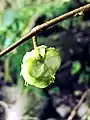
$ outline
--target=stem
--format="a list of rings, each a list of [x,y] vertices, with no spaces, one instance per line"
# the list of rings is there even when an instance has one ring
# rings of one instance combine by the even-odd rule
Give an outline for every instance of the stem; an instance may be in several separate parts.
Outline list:
[[[37,46],[37,40],[36,36],[33,36],[33,42],[34,50]]]
[[[72,120],[74,117],[79,107],[80,107],[84,100],[87,96],[88,92],[88,90],[86,90],[82,96],[80,100],[73,110],[72,110],[70,115],[67,120]]]
[[[90,9],[90,4],[88,4],[84,6],[71,11],[65,14],[55,18],[42,24],[35,27],[26,35],[23,37],[18,41],[13,44],[1,52],[0,53],[0,57],[1,57],[8,53],[20,45],[25,42],[29,39],[36,35],[36,34],[41,32],[41,31],[45,30],[50,27],[53,26],[58,23],[70,17],[76,15],[74,14],[79,14],[82,10],[82,12],[86,11]]]
[[[7,60],[6,58],[4,63],[5,73],[5,82],[7,82],[12,83],[13,81],[11,76],[10,75],[10,58],[8,56]]]

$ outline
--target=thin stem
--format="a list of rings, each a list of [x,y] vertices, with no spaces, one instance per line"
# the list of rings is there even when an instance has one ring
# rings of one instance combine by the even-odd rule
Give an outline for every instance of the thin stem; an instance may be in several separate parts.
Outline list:
[[[26,35],[23,37],[18,41],[13,44],[1,52],[0,53],[0,57],[1,57],[8,53],[20,45],[25,42],[29,39],[36,35],[36,34],[41,32],[41,31],[45,30],[50,27],[53,26],[58,23],[70,17],[76,15],[74,14],[79,14],[82,10],[82,12],[86,11],[90,9],[90,4],[88,4],[84,6],[71,11],[65,14],[55,18],[42,24],[35,27]]]
[[[73,110],[72,110],[70,115],[67,120],[72,120],[77,112],[78,108],[80,107],[84,100],[87,96],[88,92],[88,90],[86,90],[82,96],[80,100]]]
[[[36,36],[33,36],[32,40],[33,38],[33,42],[34,50],[37,46],[37,40]]]

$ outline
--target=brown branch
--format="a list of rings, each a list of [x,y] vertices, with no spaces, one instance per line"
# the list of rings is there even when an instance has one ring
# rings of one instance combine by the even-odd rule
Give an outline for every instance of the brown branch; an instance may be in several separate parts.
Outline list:
[[[35,27],[26,35],[23,37],[18,41],[13,44],[6,49],[1,52],[0,53],[0,57],[1,57],[8,53],[20,45],[25,42],[30,38],[31,38],[37,34],[38,33],[44,30],[45,30],[50,27],[58,23],[59,22],[60,22],[76,14],[81,12],[82,10],[82,12],[86,11],[90,9],[90,4],[88,4],[84,6],[71,11],[65,14],[55,18],[42,24]]]
[[[80,100],[73,110],[72,110],[70,115],[67,120],[72,120],[77,112],[78,108],[80,107],[84,100],[87,96],[88,94],[88,90],[86,90],[82,96]]]

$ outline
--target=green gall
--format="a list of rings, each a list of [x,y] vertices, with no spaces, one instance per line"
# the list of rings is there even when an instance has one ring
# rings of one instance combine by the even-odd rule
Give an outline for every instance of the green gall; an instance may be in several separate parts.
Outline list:
[[[48,47],[44,45],[40,45],[42,46],[37,47],[33,50],[31,52],[27,52],[24,56],[22,65],[21,66],[21,74],[25,81],[25,83],[36,86],[36,87],[43,88],[47,87],[48,85],[54,82],[55,78],[55,74],[59,67],[61,63],[61,59],[60,56],[59,51],[58,51],[53,47],[48,48]]]

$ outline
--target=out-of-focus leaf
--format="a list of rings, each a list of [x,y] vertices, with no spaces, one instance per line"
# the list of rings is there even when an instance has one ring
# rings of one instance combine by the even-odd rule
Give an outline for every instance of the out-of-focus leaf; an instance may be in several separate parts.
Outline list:
[[[7,38],[5,41],[4,46],[4,48],[6,48],[12,43],[12,39],[11,38]]]
[[[63,26],[61,27],[68,29],[70,25],[71,21],[72,20],[67,20],[69,19],[65,20],[59,24],[61,25],[59,26]]]
[[[78,82],[79,84],[84,83],[86,83],[86,85],[89,81],[89,75],[84,73],[82,73],[79,78]]]
[[[72,66],[71,73],[74,74],[78,73],[81,68],[81,65],[79,61],[76,61],[72,63]]]
[[[0,26],[0,35],[6,31],[8,29],[4,26]]]
[[[16,12],[12,9],[8,9],[3,13],[2,20],[2,24],[5,26],[9,26],[11,23],[12,25],[12,23],[14,20],[16,16]]]

